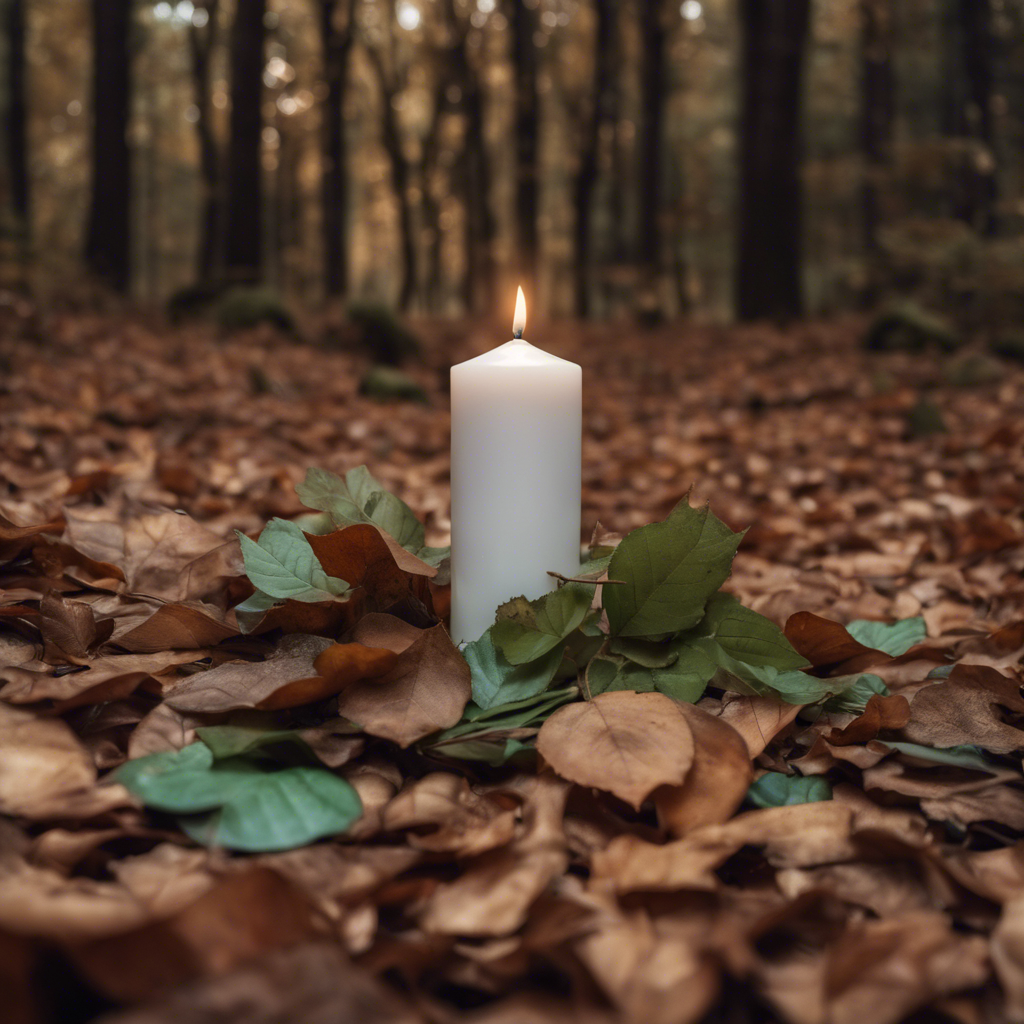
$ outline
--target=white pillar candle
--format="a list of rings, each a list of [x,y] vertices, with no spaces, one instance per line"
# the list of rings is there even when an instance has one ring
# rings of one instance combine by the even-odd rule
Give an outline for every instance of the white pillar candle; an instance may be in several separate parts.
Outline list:
[[[476,640],[494,621],[497,606],[515,596],[540,597],[557,583],[548,573],[549,569],[571,577],[580,565],[582,367],[540,350],[521,338],[525,323],[525,302],[520,288],[513,327],[514,339],[491,351],[451,368],[452,601],[451,636],[456,643]]]

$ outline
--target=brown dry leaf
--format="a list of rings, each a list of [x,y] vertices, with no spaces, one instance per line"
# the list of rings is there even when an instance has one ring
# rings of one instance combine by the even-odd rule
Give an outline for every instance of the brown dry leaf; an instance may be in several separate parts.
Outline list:
[[[423,1024],[423,1016],[404,1006],[397,995],[366,970],[355,967],[336,944],[305,944],[271,953],[224,975],[178,988],[165,999],[148,1007],[106,1017],[105,1024],[293,1024]]]
[[[533,903],[568,866],[568,857],[561,825],[569,786],[552,775],[546,774],[522,781],[520,791],[524,793],[523,832],[509,847],[485,854],[468,866],[464,874],[453,882],[439,886],[429,898],[420,919],[421,926],[428,933],[473,936],[507,936],[522,926]]]
[[[778,698],[765,696],[749,696],[727,693],[720,703],[702,699],[699,706],[729,724],[745,741],[750,758],[757,757],[779,733],[795,720],[801,709],[801,705],[790,704]]]
[[[457,725],[471,694],[471,674],[469,668],[441,624],[422,632],[415,641],[400,654],[393,670],[377,679],[358,682],[341,693],[338,704],[338,713],[359,724],[370,734],[392,740],[405,748],[430,733]],[[383,642],[373,645],[387,647]]]
[[[991,948],[992,963],[1006,997],[1006,1017],[1015,1024],[1024,1020],[1024,896],[1009,902],[1004,906],[1001,918],[992,935]]]
[[[238,634],[239,630],[231,612],[225,613],[210,605],[194,602],[161,605],[153,614],[137,625],[115,635],[114,643],[125,650],[137,653],[187,649],[201,649],[215,646],[222,641]]]
[[[334,638],[348,630],[359,620],[364,608],[364,595],[359,590],[345,594],[345,599],[336,599],[320,602],[307,602],[287,600],[270,608],[247,630],[250,634],[259,635],[278,629],[283,633],[318,635]]]
[[[617,894],[639,891],[716,890],[720,885],[713,871],[740,847],[732,841],[689,843],[685,840],[666,844],[651,843],[626,833],[614,838],[605,850],[595,852],[592,861],[592,884],[599,889],[609,885]]]
[[[196,740],[196,726],[215,723],[216,718],[180,713],[165,703],[160,703],[144,716],[133,731],[129,740],[128,752],[129,760],[155,753],[182,749]]]
[[[790,616],[783,630],[793,647],[817,669],[836,670],[841,669],[847,673],[860,671],[867,667],[890,660],[890,656],[883,652],[872,649],[856,641],[841,624],[806,611],[801,611]]]
[[[353,630],[353,640],[370,647],[386,648],[398,654],[402,653],[423,635],[423,630],[409,624],[395,616],[378,613],[369,613],[361,618]]]
[[[384,611],[409,599],[414,593],[409,574],[426,579],[436,576],[436,571],[397,545],[402,554],[397,556],[381,531],[369,524],[356,524],[326,535],[305,535],[327,575],[345,580],[353,587],[361,586],[367,594],[370,608],[376,611]]]
[[[990,971],[986,941],[978,935],[959,935],[952,930],[948,916],[930,911],[920,911],[884,921],[868,921],[852,925],[829,951],[825,983],[830,1020],[838,1024],[897,1024],[914,1010],[936,998],[979,986],[988,978]]]
[[[933,820],[951,822],[962,828],[977,822],[993,822],[1017,832],[1024,831],[1024,789],[1018,786],[1004,785],[993,785],[973,792],[951,793],[935,798],[921,798],[921,810]]]
[[[187,651],[182,652],[163,651],[150,654],[130,654],[101,656],[86,662],[79,671],[58,674],[53,671],[40,672],[23,669],[0,670],[0,699],[18,704],[28,704],[46,700],[56,701],[61,711],[84,705],[121,699],[130,695],[142,684],[178,666],[192,662],[206,656],[207,652]]]
[[[47,645],[55,647],[66,656],[79,659],[87,657],[89,649],[97,642],[99,634],[93,610],[84,602],[68,600],[52,590],[45,595],[40,603],[39,616],[36,623]],[[107,626],[108,634],[112,623]]]
[[[289,684],[316,676],[314,660],[332,644],[325,638],[300,634],[289,634],[282,639],[276,649],[261,663],[233,661],[194,675],[174,687],[166,698],[166,703],[175,711],[206,714],[256,707]]]
[[[387,831],[410,829],[408,840],[412,846],[431,851],[447,851],[462,856],[473,856],[510,842],[515,832],[516,812],[491,797],[474,792],[464,777],[447,772],[436,772],[408,784],[385,808],[382,817],[382,828]],[[429,826],[431,831],[421,831]]]
[[[994,753],[1010,753],[1024,748],[1024,731],[1004,721],[1001,708],[1018,713],[1024,712],[1024,699],[1019,682],[991,668],[980,666],[956,665],[947,679],[923,688],[916,693],[911,704],[911,718],[904,731],[908,739],[918,743],[939,747],[949,747],[961,744],[976,744]]]
[[[828,738],[828,742],[833,745],[863,744],[876,738],[882,730],[901,730],[910,720],[910,706],[906,698],[901,695],[885,696],[876,693],[869,699],[864,712],[842,729],[833,729]]]
[[[69,954],[81,973],[106,994],[121,1001],[139,1001],[198,977],[223,974],[261,954],[312,939],[320,931],[310,905],[296,888],[271,869],[255,866],[229,875],[174,916],[127,932],[71,947]]]
[[[560,708],[545,721],[537,736],[537,750],[558,774],[571,781],[611,792],[636,808],[660,785],[682,785],[694,760],[694,739],[686,716],[679,703],[661,694],[620,691],[602,694],[590,701],[571,703]]]
[[[27,526],[18,526],[4,515],[0,515],[0,559],[6,562],[17,558],[19,554],[31,545],[33,539],[43,533],[59,533],[62,526],[61,519]]]
[[[727,821],[743,801],[752,779],[752,768],[747,745],[742,735],[725,720],[692,705],[680,703],[679,707],[689,726],[694,740],[694,760],[682,786],[663,786],[654,791],[653,797],[660,824],[673,836],[681,836],[691,828]]]
[[[0,813],[40,820],[55,818],[88,818],[117,807],[132,806],[134,802],[126,790],[120,785],[97,787],[95,766],[91,757],[66,724],[58,719],[36,717],[30,712],[0,703]]]

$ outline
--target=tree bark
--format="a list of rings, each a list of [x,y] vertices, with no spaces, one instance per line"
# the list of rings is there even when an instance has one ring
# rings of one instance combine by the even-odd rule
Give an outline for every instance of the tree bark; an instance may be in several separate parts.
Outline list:
[[[802,313],[801,264],[801,88],[803,56],[809,23],[810,0],[742,0],[743,42],[743,96],[741,122],[740,199],[736,308],[741,320],[772,316],[795,317]]]
[[[202,208],[197,267],[199,281],[206,284],[220,278],[223,256],[222,217],[223,209],[220,158],[211,123],[211,57],[217,42],[217,23],[219,0],[207,0],[205,7],[208,19],[205,26],[191,25],[189,30],[194,86],[194,99],[198,115],[195,123],[200,149],[201,204]]]
[[[641,262],[647,267],[648,285],[655,285],[661,269],[662,253],[661,225],[662,205],[662,126],[664,102],[665,29],[662,14],[663,0],[642,0],[640,12],[643,47],[642,66],[642,118],[639,151],[640,222],[638,228],[638,249]]]
[[[591,224],[593,197],[598,182],[600,141],[602,128],[612,115],[614,110],[613,51],[614,46],[615,6],[613,0],[594,0],[596,22],[593,57],[593,76],[591,88],[593,106],[582,149],[576,183],[575,203],[576,207],[574,275],[575,309],[579,317],[589,316],[592,259],[591,244]]]
[[[515,80],[515,190],[516,236],[515,265],[518,276],[529,294],[536,294],[539,247],[537,227],[539,170],[538,165],[539,106],[537,78],[537,48],[533,38],[538,28],[534,10],[528,8],[522,0],[511,0],[512,51]]]
[[[861,147],[864,164],[864,175],[861,198],[864,245],[870,256],[879,252],[878,230],[881,220],[880,193],[886,170],[890,164],[895,91],[895,85],[891,60],[892,42],[892,0],[861,0],[862,29],[861,34],[862,80],[860,122]]]
[[[324,59],[324,74],[327,91],[324,103],[324,148],[322,190],[325,291],[328,296],[334,298],[344,295],[348,288],[347,208],[348,204],[346,142],[344,123],[344,110],[351,52],[354,41],[354,0],[347,0],[347,11],[344,29],[337,28],[338,0],[322,0],[320,7],[320,25]]]
[[[237,5],[231,37],[230,57],[231,73],[231,111],[226,183],[225,270],[228,278],[235,281],[253,283],[259,281],[262,275],[263,209],[261,148],[264,57],[264,21],[266,0],[242,0]]]
[[[992,101],[994,89],[994,59],[995,41],[990,0],[959,0],[959,15],[964,70],[966,81],[966,106],[964,120],[967,135],[975,141],[975,148],[966,156],[964,218],[983,234],[992,235],[997,231],[996,205],[998,192],[997,187],[992,114]]]
[[[85,261],[91,272],[117,292],[127,292],[130,280],[130,205],[131,183],[130,154],[127,137],[130,107],[130,36],[132,0],[93,0],[91,7],[94,40],[93,73],[92,191],[86,232]]]

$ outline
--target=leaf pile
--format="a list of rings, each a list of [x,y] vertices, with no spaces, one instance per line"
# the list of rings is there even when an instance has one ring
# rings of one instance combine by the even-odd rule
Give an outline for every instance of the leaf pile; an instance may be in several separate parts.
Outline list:
[[[54,315],[38,362],[29,338],[5,343],[15,365],[3,403],[5,498],[0,501],[0,973],[6,1017],[19,1024],[312,1021],[475,1022],[859,1022],[1024,1020],[1024,700],[1020,688],[1024,639],[1019,469],[1020,374],[978,393],[942,393],[952,433],[926,442],[903,434],[905,407],[930,370],[894,355],[895,390],[872,392],[841,327],[805,329],[814,346],[798,358],[799,335],[692,335],[685,363],[663,368],[653,340],[640,338],[630,367],[602,349],[604,392],[588,407],[586,516],[626,535],[597,531],[579,574],[541,601],[512,601],[462,658],[445,634],[444,417],[419,406],[398,417],[353,397],[345,359],[251,335],[243,344],[151,335],[141,324]],[[315,461],[339,470],[369,461],[427,516],[427,528],[366,471],[313,475],[303,489],[296,468]],[[721,518],[681,500],[696,476],[695,505],[709,496]],[[746,363],[730,363],[729,344],[745,344]]]

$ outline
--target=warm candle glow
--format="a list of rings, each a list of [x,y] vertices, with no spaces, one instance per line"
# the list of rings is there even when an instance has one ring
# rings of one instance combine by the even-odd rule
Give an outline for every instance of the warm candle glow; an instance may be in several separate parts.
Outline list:
[[[524,294],[521,285],[518,289],[513,322],[513,336],[516,340],[522,338],[524,332],[526,320],[526,307]]]

